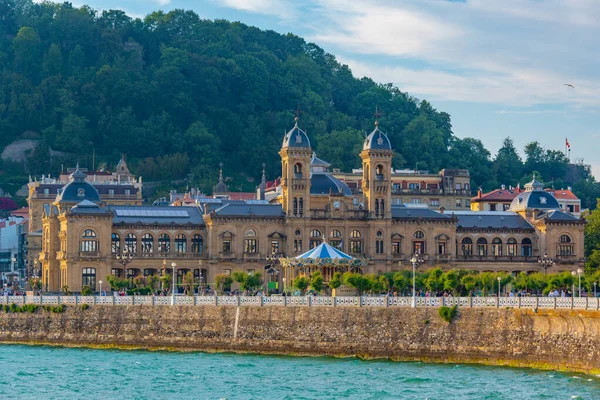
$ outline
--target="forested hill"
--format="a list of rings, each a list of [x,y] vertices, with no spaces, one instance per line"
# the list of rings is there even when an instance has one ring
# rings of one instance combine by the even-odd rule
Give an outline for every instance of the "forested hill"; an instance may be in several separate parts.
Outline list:
[[[278,151],[285,130],[292,127],[295,108],[301,104],[300,126],[307,131],[320,157],[345,170],[361,165],[358,154],[365,132],[372,130],[376,105],[383,114],[379,122],[397,152],[395,167],[426,169],[435,172],[443,168],[469,168],[475,185],[491,190],[501,184],[511,185],[528,180],[534,170],[546,181],[554,180],[556,186],[574,185],[589,206],[595,203],[597,186],[585,165],[569,168],[562,152],[544,150],[536,143],[527,146],[527,160],[521,160],[509,139],[494,158],[478,139],[458,139],[452,131],[450,116],[390,85],[377,84],[369,78],[356,79],[347,66],[339,64],[334,56],[292,34],[285,35],[223,20],[207,20],[190,11],[155,12],[142,20],[131,18],[121,11],[96,11],[87,7],[75,8],[68,4],[34,3],[30,0],[0,0],[0,149],[17,139],[34,138],[42,143],[29,156],[28,169],[33,173],[57,172],[62,163],[72,165],[76,159],[89,168],[95,150],[96,167],[101,161],[113,166],[124,152],[137,173],[150,180],[182,179],[191,174],[192,183],[209,190],[216,181],[219,161],[225,163],[225,175],[233,177],[232,188],[244,182],[246,191],[254,188],[264,160],[269,178],[280,176]],[[65,159],[49,163],[49,149],[62,152]],[[23,168],[4,161],[4,173]]]

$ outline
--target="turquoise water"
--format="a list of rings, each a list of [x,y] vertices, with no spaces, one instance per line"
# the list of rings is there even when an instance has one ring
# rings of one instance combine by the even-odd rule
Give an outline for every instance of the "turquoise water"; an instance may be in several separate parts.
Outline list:
[[[73,399],[86,398],[99,399],[438,399],[600,399],[600,379],[584,375],[511,368],[376,361],[363,361],[355,359],[343,359],[221,354],[76,349],[38,346],[2,345],[0,349],[0,398]]]

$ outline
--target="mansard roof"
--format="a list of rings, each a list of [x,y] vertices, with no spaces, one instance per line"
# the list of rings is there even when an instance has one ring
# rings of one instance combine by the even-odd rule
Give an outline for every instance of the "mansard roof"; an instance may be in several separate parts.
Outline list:
[[[404,205],[394,205],[391,207],[392,215],[392,219],[418,219],[441,220],[449,220],[453,217],[447,214],[443,214],[437,211],[424,207],[408,207]]]
[[[214,210],[213,215],[221,217],[270,217],[281,218],[285,217],[285,215],[280,204],[257,204],[245,202],[229,202]]]
[[[550,221],[571,222],[575,222],[580,221],[580,219],[570,214],[557,210],[551,210],[551,211],[539,213],[536,217],[538,219],[547,219]]]
[[[346,196],[352,196],[352,191],[346,184],[328,173],[313,172],[311,176],[311,181],[310,194],[315,195],[327,195],[331,193],[337,194],[341,193]]]
[[[515,212],[505,211],[492,211],[488,212],[484,211],[452,211],[451,213],[458,219],[457,228],[465,230],[472,229],[503,229],[534,230],[533,226],[524,218],[519,214]]]

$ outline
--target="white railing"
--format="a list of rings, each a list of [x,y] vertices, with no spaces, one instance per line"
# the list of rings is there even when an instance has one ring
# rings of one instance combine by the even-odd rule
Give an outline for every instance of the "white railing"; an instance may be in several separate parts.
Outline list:
[[[336,297],[322,296],[211,296],[74,296],[49,295],[40,296],[0,296],[0,305],[21,304],[55,305],[59,304],[72,305],[137,305],[158,306],[181,305],[192,306],[256,306],[349,307],[378,307],[407,308],[412,306],[413,297],[359,296],[340,296]],[[416,297],[416,308],[436,308],[442,306],[455,306],[470,308],[480,308],[484,307],[501,308],[546,309],[583,309],[600,310],[600,299],[591,297],[452,297]]]

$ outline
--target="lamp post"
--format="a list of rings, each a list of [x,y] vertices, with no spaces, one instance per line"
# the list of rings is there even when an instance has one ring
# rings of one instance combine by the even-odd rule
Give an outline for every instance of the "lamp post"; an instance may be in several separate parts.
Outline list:
[[[282,278],[283,286],[283,292],[286,293],[286,278],[284,277]]]
[[[123,266],[123,273],[124,271],[123,277],[127,279],[126,266],[132,262],[132,254],[127,252],[126,248],[122,254],[117,253],[115,257],[118,262]]]
[[[578,297],[581,297],[581,277],[583,273],[583,271],[580,267],[578,270],[577,268],[577,273],[579,281],[578,284]]]
[[[572,287],[572,295],[574,298],[575,287],[574,282],[573,280]],[[571,274],[574,278],[577,274],[576,271],[571,271]]]
[[[15,272],[17,260],[16,257],[13,256],[12,261],[12,268],[11,270],[13,290],[14,292],[16,289],[15,280],[16,282]]]
[[[103,281],[101,280],[99,280],[100,290],[99,290],[100,292],[101,297],[102,295],[102,285]]]
[[[554,260],[553,259],[548,257],[547,253],[544,253],[543,257],[538,257],[538,261],[537,259],[538,264],[542,267],[544,271],[544,276],[546,273],[547,269],[553,265],[554,264]]]
[[[413,288],[412,299],[412,303],[411,307],[416,308],[416,270],[423,261],[424,261],[423,258],[416,254],[411,257],[410,262],[412,263],[413,271]]]
[[[176,263],[174,262],[173,261],[171,265],[172,267],[172,299],[171,301],[172,305],[175,305],[175,294],[176,276],[176,272],[175,267],[176,269]]]
[[[498,297],[500,297],[501,287],[501,281],[503,279],[499,276],[497,277],[498,285]]]

